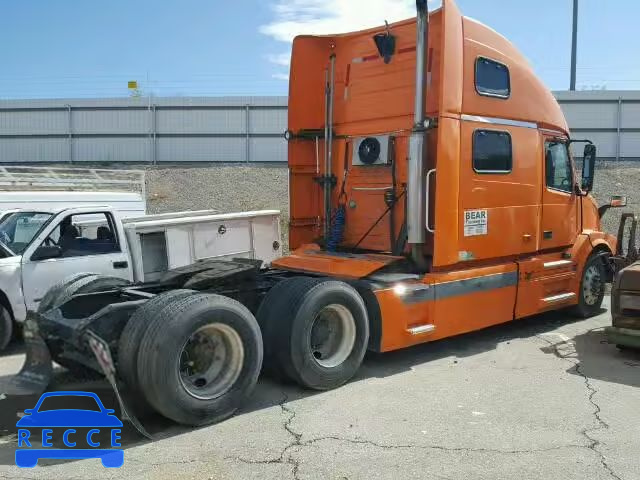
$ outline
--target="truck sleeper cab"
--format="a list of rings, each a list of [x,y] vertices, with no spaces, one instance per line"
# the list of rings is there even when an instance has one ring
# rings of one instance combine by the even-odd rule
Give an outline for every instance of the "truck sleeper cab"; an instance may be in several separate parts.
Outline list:
[[[609,275],[605,257],[613,252],[616,238],[602,231],[595,201],[588,193],[592,179],[583,188],[577,178],[567,123],[554,97],[537,78],[525,58],[501,35],[472,19],[461,16],[454,2],[445,1],[442,8],[429,14],[425,58],[426,93],[424,131],[426,151],[418,185],[424,185],[422,193],[411,192],[411,136],[417,127],[412,123],[416,60],[415,21],[406,21],[381,29],[329,37],[300,37],[294,40],[289,108],[289,146],[292,255],[273,262],[276,267],[378,282],[372,289],[380,309],[380,352],[467,332],[553,309],[574,306],[583,314],[596,312],[602,299],[605,277]],[[312,245],[324,233],[323,191],[316,186],[328,176],[336,183],[330,192],[333,209],[343,204],[345,220],[339,252],[325,252]],[[335,79],[332,88],[331,149],[322,141],[317,155],[312,132],[323,132],[323,70]],[[418,261],[402,264],[409,253],[406,230],[419,229]],[[377,52],[375,38],[392,36],[395,50],[386,60]],[[411,196],[418,196],[420,225],[411,225]],[[376,252],[375,260],[366,256],[346,258],[340,252]],[[328,170],[317,169],[327,157],[323,147],[332,152]],[[401,281],[379,281],[398,277],[397,273],[418,273]],[[591,163],[595,147],[587,145],[585,159]],[[375,155],[366,155],[371,149],[362,145],[375,143]]]
[[[275,259],[267,271],[242,261],[198,264],[170,271],[156,281],[110,291],[86,292],[42,306],[31,325],[35,346],[15,384],[26,390],[53,343],[87,366],[101,370],[112,380],[114,371],[129,392],[166,417],[192,426],[228,418],[252,390],[264,361],[264,372],[321,391],[347,383],[359,368],[366,350],[389,351],[436,340],[554,309],[573,307],[580,316],[599,312],[615,238],[601,231],[598,208],[589,193],[593,183],[595,147],[588,142],[584,150],[582,183],[578,184],[567,124],[555,99],[536,77],[525,59],[504,37],[480,23],[462,16],[452,0],[444,0],[441,8],[428,14],[426,0],[417,0],[417,18],[381,28],[334,36],[304,36],[294,39],[291,67],[288,143],[290,175],[290,255]]]

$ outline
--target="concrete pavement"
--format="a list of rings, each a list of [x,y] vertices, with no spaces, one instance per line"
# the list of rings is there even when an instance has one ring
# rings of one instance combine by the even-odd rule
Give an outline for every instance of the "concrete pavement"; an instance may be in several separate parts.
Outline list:
[[[12,464],[16,441],[9,424],[19,406],[0,401],[5,433],[0,439],[0,478],[52,479],[137,478],[242,479],[503,479],[640,479],[640,353],[620,352],[606,341],[601,328],[610,323],[608,312],[580,322],[562,313],[543,315],[448,340],[383,355],[368,355],[356,379],[331,392],[308,392],[262,379],[250,402],[236,416],[220,424],[195,430],[182,428],[156,416],[145,420],[156,440],[146,441],[129,428],[124,431],[125,463],[121,469],[104,469],[96,459],[64,463],[44,460],[36,469],[19,469]],[[105,383],[80,384],[62,370],[57,377],[56,389],[90,388],[99,393],[105,405],[115,403]],[[18,371],[23,357],[19,352],[0,358],[0,376]]]

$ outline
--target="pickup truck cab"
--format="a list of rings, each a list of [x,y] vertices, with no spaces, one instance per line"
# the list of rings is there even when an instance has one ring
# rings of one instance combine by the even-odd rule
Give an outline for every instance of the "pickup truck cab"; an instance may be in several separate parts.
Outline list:
[[[211,211],[181,212],[124,218],[113,207],[97,206],[84,206],[55,210],[19,210],[0,221],[0,349],[4,349],[11,338],[15,325],[24,322],[28,311],[35,311],[44,294],[54,285],[73,274],[87,272],[124,279],[132,282],[156,280],[166,270],[191,264],[204,258],[223,257],[243,257],[262,260],[267,263],[281,254],[279,216],[279,211],[267,211],[220,214]]]

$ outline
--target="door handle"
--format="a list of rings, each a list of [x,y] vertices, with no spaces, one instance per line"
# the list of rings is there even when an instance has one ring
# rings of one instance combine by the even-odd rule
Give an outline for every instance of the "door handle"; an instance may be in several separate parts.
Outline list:
[[[126,261],[117,261],[113,262],[113,268],[116,269],[126,269],[128,266],[128,262]]]
[[[523,234],[523,238],[526,242],[527,241],[531,240],[532,236],[531,234]]]

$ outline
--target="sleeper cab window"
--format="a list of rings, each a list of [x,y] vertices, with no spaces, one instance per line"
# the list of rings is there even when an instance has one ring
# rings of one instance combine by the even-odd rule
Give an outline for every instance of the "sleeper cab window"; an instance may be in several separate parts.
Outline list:
[[[503,64],[487,58],[481,57],[476,58],[475,77],[476,91],[481,95],[495,97],[505,99],[509,98],[510,94],[510,75],[508,67]]]
[[[510,134],[504,131],[486,130],[475,130],[473,134],[473,168],[476,173],[485,174],[503,174],[510,173],[512,169],[512,140]]]

